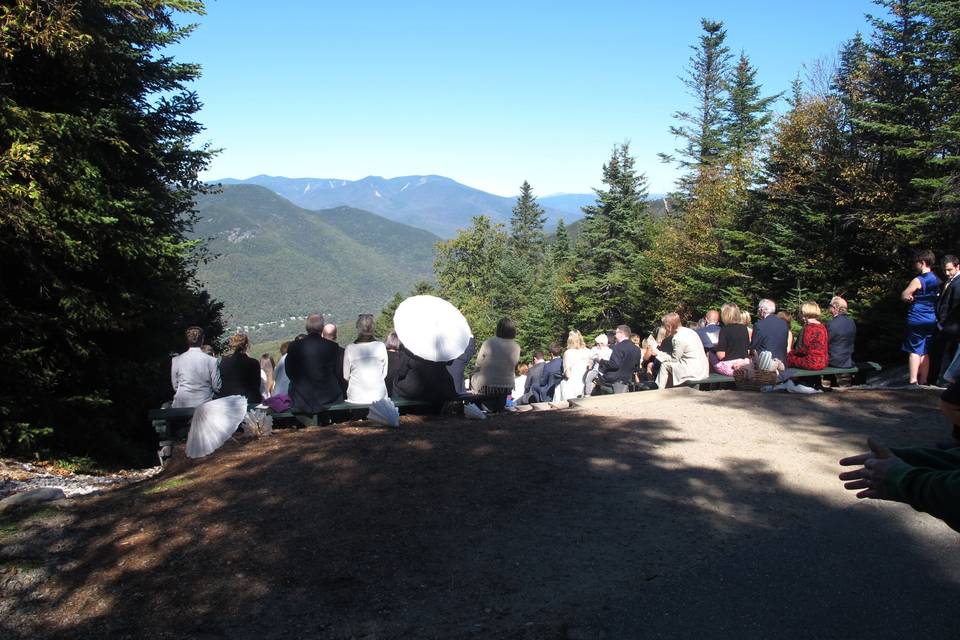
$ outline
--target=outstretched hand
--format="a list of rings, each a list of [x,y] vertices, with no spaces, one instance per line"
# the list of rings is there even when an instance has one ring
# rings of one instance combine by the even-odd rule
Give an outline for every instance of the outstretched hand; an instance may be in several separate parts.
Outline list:
[[[867,442],[870,452],[844,458],[839,461],[840,466],[855,466],[862,465],[862,468],[841,473],[838,477],[845,482],[844,487],[848,490],[858,490],[856,498],[890,499],[884,484],[885,477],[890,468],[900,460],[884,445],[868,438]]]

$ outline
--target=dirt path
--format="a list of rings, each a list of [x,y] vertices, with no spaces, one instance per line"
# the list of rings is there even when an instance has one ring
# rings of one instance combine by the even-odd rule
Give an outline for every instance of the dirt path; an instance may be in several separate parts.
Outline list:
[[[178,638],[626,638],[649,637],[768,638],[903,637],[956,638],[960,575],[960,535],[901,504],[858,502],[841,489],[836,459],[861,450],[867,433],[897,445],[930,443],[947,432],[932,393],[850,391],[806,396],[678,390],[598,399],[579,409],[498,417],[485,422],[406,418],[399,429],[345,427],[287,432],[242,446],[230,444],[207,460],[192,462],[179,455],[161,476],[61,510],[46,509],[0,529],[0,635],[5,637]]]

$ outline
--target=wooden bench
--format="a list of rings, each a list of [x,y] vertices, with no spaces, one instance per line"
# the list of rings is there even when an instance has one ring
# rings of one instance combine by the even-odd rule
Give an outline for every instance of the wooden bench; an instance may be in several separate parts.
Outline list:
[[[148,411],[148,418],[161,441],[171,440],[172,434],[169,427],[171,421],[188,419],[192,418],[195,408],[164,408],[152,409]],[[446,403],[401,399],[391,399],[402,413],[417,409],[432,410],[438,410]],[[340,402],[326,407],[324,413],[330,413],[336,415],[354,412],[363,412],[364,418],[371,405],[354,403]],[[475,394],[460,394],[449,401],[463,404],[478,403],[492,399],[494,396]],[[297,414],[290,411],[276,412],[268,408],[262,410],[275,419],[280,418],[295,418]],[[256,410],[258,405],[248,405],[248,411]]]
[[[789,369],[794,372],[793,378],[822,378],[826,376],[847,375],[862,376],[867,373],[880,371],[882,367],[873,361],[863,363],[857,363],[854,367],[846,368],[829,367],[819,370]],[[711,390],[719,388],[731,388],[735,386],[734,377],[713,373],[705,379],[687,381],[684,385],[703,390]]]

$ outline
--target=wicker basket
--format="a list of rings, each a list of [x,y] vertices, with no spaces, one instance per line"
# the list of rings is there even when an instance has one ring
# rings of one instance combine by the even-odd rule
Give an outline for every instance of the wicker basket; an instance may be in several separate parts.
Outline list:
[[[760,391],[763,386],[777,385],[778,379],[778,371],[771,371],[757,370],[748,365],[735,370],[734,375],[735,385],[739,390],[756,391]]]

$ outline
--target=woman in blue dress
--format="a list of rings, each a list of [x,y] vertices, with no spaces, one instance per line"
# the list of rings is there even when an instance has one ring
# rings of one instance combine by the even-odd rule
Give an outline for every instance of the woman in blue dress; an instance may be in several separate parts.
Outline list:
[[[929,366],[928,349],[938,328],[935,309],[941,281],[930,269],[935,262],[935,256],[931,250],[923,250],[915,253],[913,259],[914,267],[920,274],[913,278],[901,295],[902,300],[910,304],[907,316],[907,334],[901,350],[909,354],[909,384],[927,385]]]

